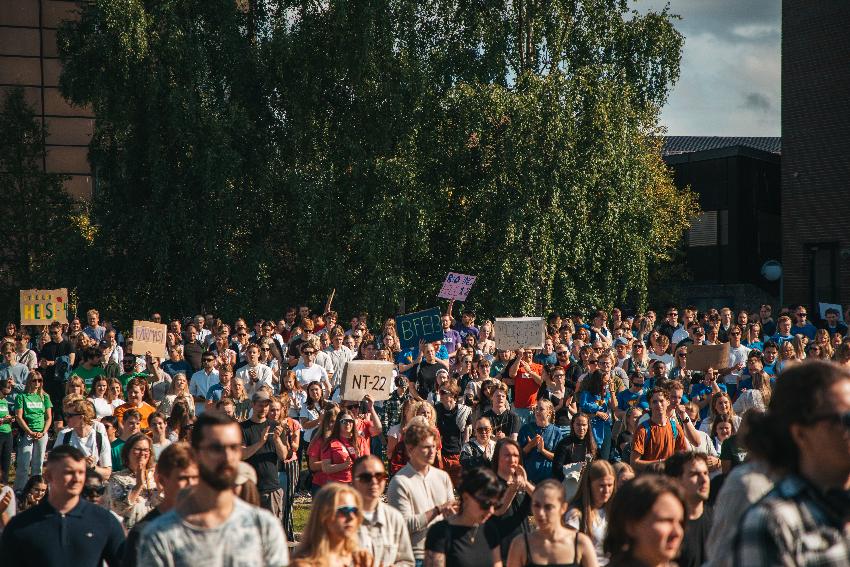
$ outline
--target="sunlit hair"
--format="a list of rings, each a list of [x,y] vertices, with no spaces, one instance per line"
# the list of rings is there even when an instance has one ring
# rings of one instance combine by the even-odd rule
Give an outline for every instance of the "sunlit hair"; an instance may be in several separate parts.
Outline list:
[[[79,387],[81,392],[85,393],[85,384],[83,380],[80,376],[74,375],[69,378],[65,386],[65,394],[77,393],[72,390],[76,387]]]
[[[314,565],[324,567],[333,567],[327,562],[330,551],[330,542],[327,534],[334,519],[343,494],[350,494],[358,508],[357,519],[358,528],[363,521],[362,510],[362,499],[357,491],[348,485],[334,482],[327,484],[313,497],[310,514],[300,542],[293,555],[295,558],[304,559]],[[343,553],[350,554],[359,549],[359,543],[356,535],[345,538],[342,548]]]
[[[605,505],[606,517],[610,517],[609,511],[611,503],[617,490],[616,480],[617,476],[612,465],[607,460],[597,460],[583,469],[578,490],[570,506],[580,511],[579,530],[592,538],[592,528],[596,520],[597,512],[593,505],[592,486],[593,482],[610,476],[614,481],[611,497]],[[592,435],[592,431],[587,434]]]

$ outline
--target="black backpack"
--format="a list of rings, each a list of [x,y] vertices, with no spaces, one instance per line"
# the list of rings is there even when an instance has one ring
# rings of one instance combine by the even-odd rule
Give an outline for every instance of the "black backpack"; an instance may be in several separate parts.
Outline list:
[[[101,434],[97,430],[93,430],[96,440],[96,444],[98,452],[98,460],[102,449],[102,438]],[[61,445],[70,445],[71,435],[72,437],[73,430],[69,430],[63,434],[62,441]]]

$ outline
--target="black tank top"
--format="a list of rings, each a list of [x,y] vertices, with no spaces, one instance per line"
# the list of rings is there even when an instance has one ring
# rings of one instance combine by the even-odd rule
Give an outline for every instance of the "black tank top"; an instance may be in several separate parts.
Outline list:
[[[526,550],[526,562],[525,567],[580,567],[580,565],[577,561],[578,557],[578,533],[576,533],[574,543],[574,561],[570,563],[558,563],[538,564],[533,562],[531,558],[529,540],[528,541],[527,531],[523,530],[523,535],[525,540]]]

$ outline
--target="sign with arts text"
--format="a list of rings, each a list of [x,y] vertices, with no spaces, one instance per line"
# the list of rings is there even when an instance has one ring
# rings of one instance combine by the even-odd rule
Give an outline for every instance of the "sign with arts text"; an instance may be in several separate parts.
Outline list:
[[[416,347],[421,339],[428,343],[444,339],[441,323],[441,313],[438,307],[426,310],[403,315],[396,317],[396,325],[401,348]]]
[[[494,329],[496,348],[502,350],[515,350],[521,348],[543,349],[545,339],[545,320],[540,317],[521,317],[519,318],[496,318]]]
[[[341,396],[344,401],[361,401],[368,394],[374,402],[387,400],[394,388],[393,373],[394,366],[392,362],[384,361],[354,360],[346,363],[343,372],[343,378],[341,382]]]
[[[687,362],[687,367],[689,370],[705,372],[708,368],[712,368],[716,370],[727,367],[729,360],[729,342],[717,345],[687,345],[687,351],[688,355]]]
[[[68,323],[68,292],[66,288],[46,290],[35,289],[27,290],[20,290],[20,305],[21,325],[47,325],[55,321],[62,323]]]
[[[457,273],[449,272],[437,297],[452,300],[465,301],[472,286],[476,280],[476,276]]]
[[[163,359],[166,357],[166,347],[167,325],[148,321],[133,320],[133,335],[132,354],[139,356],[143,356],[149,351],[153,357]]]

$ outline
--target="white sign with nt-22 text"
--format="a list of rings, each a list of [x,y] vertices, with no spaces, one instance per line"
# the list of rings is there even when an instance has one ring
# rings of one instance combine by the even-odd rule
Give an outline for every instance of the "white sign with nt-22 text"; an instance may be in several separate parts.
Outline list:
[[[341,384],[341,396],[344,401],[361,401],[368,394],[374,402],[386,400],[394,388],[393,363],[386,361],[377,361],[356,360],[347,362],[343,371],[343,378]]]

